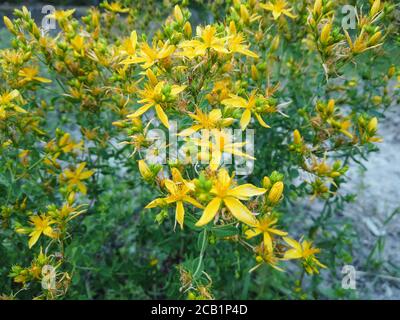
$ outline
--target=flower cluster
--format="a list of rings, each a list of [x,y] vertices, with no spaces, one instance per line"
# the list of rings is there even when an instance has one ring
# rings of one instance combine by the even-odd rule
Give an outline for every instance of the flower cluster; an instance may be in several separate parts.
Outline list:
[[[379,141],[378,121],[392,102],[397,91],[389,86],[399,74],[397,65],[390,65],[383,76],[375,71],[375,62],[384,52],[384,42],[391,39],[392,3],[375,0],[367,11],[359,7],[355,31],[340,30],[335,17],[337,6],[333,1],[235,0],[224,3],[200,1],[215,17],[214,23],[195,23],[185,1],[173,6],[165,0],[168,10],[161,10],[155,1],[104,1],[99,8],[93,7],[78,21],[73,10],[57,10],[47,18],[57,21],[57,33],[41,31],[27,8],[16,9],[13,19],[4,16],[4,22],[12,38],[9,47],[0,50],[0,214],[1,236],[0,249],[6,252],[8,275],[19,288],[7,297],[61,298],[69,294],[71,286],[80,287],[76,274],[85,275],[84,291],[90,293],[93,278],[99,275],[98,296],[102,293],[109,274],[129,274],[116,264],[104,272],[94,272],[97,263],[108,263],[110,252],[124,259],[135,254],[134,263],[149,261],[144,282],[138,275],[135,283],[143,283],[158,270],[166,274],[177,263],[182,294],[191,299],[212,299],[222,293],[213,291],[220,263],[228,263],[236,280],[264,267],[272,274],[284,271],[284,262],[298,260],[301,274],[315,275],[328,266],[327,251],[318,249],[320,237],[328,237],[322,217],[310,225],[306,222],[300,226],[291,223],[300,209],[299,198],[310,198],[330,206],[345,198],[340,189],[352,160],[365,159]],[[368,70],[360,77],[345,72],[360,56],[368,60]],[[151,283],[146,293],[157,287]],[[82,250],[89,243],[94,246]]]

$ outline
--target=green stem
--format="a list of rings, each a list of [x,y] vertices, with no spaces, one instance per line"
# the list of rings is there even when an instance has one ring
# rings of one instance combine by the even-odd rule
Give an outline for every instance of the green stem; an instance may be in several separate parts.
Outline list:
[[[205,229],[204,228],[203,235],[204,233],[203,238],[202,245],[199,258],[199,262],[195,272],[194,271],[193,278],[197,278],[196,277],[199,272],[201,268],[201,265],[203,261],[206,246],[207,234],[207,230]]]

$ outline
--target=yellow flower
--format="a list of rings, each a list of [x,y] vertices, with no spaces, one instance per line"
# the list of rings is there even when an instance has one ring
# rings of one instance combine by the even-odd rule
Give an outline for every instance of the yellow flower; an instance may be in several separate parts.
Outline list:
[[[251,184],[246,184],[234,187],[234,182],[233,177],[230,177],[226,169],[221,169],[218,173],[217,177],[213,182],[213,186],[210,192],[214,197],[209,203],[205,209],[201,218],[195,225],[199,227],[206,225],[216,216],[222,204],[227,208],[236,219],[251,226],[257,226],[258,221],[249,210],[246,206],[242,204],[241,200],[246,201],[252,197],[264,194],[266,189],[256,187]]]
[[[257,59],[259,58],[257,54],[249,50],[249,45],[245,45],[245,40],[242,34],[235,34],[229,37],[228,38],[228,47],[230,52],[233,53],[238,53],[252,57]]]
[[[82,36],[78,35],[76,35],[71,41],[71,45],[72,47],[78,55],[83,56],[84,54],[85,40]]]
[[[20,96],[20,94],[18,90],[14,90],[10,92],[6,92],[0,95],[0,119],[5,119],[7,116],[6,110],[7,108],[11,108],[15,110],[16,112],[21,113],[27,113],[27,111],[13,103],[11,102]]]
[[[163,109],[163,106],[166,107],[168,103],[175,101],[178,95],[185,90],[186,86],[170,85],[164,81],[157,82],[158,80],[150,70],[148,70],[147,75],[149,83],[145,85],[145,88],[139,92],[139,96],[143,99],[138,102],[146,104],[141,107],[134,113],[128,116],[128,118],[136,118],[147,112],[150,108],[154,107],[158,118],[163,124],[167,128],[169,128],[169,121],[167,116]]]
[[[286,15],[290,18],[294,19],[297,17],[290,12],[294,9],[290,8],[287,8],[288,3],[284,0],[274,0],[276,1],[271,1],[265,4],[260,4],[260,7],[268,11],[271,11],[275,20],[280,19],[278,18],[282,15]]]
[[[76,9],[73,9],[69,10],[57,10],[52,14],[48,16],[55,19],[58,21],[63,21],[67,19],[74,14],[75,10]]]
[[[302,143],[302,137],[299,131],[299,130],[296,129],[293,133],[294,140],[294,144],[297,144],[298,145]]]
[[[143,63],[142,66],[143,69],[148,69],[160,60],[165,59],[172,55],[175,50],[175,46],[171,45],[166,41],[161,48],[155,47],[150,47],[147,43],[143,43],[140,47],[140,51],[139,56],[134,56],[122,61],[122,64],[134,64]]]
[[[94,173],[93,171],[89,170],[84,170],[86,165],[86,162],[84,162],[79,164],[77,168],[73,171],[69,169],[64,170],[62,175],[62,179],[66,179],[67,181],[67,187],[68,191],[72,191],[75,187],[77,187],[81,193],[85,195],[87,192],[87,188],[83,182],[81,181],[86,180],[90,178]]]
[[[176,20],[178,23],[182,23],[184,19],[184,18],[183,14],[179,6],[180,5],[176,5],[174,8],[174,16]]]
[[[19,83],[22,85],[27,83],[37,81],[37,82],[46,83],[51,83],[52,81],[48,79],[36,76],[39,74],[39,70],[36,68],[31,68],[27,67],[21,69],[18,74],[22,78]]]
[[[202,129],[206,129],[208,130],[230,126],[234,120],[233,118],[222,118],[222,114],[221,110],[217,109],[212,110],[210,113],[204,113],[201,109],[197,108],[195,114],[188,114],[195,122],[191,127],[182,131],[178,136],[189,136],[198,131]]]
[[[129,38],[124,41],[121,47],[121,51],[119,51],[123,54],[130,55],[128,56],[132,57],[136,56],[137,38],[137,34],[136,31],[132,31],[132,32]]]
[[[263,234],[264,245],[269,252],[273,252],[273,236],[271,235],[285,236],[288,234],[283,231],[276,229],[275,226],[279,219],[273,218],[270,216],[266,216],[258,220],[256,225],[251,229],[247,230],[245,234],[249,240],[250,239],[259,235]]]
[[[169,193],[169,196],[162,198],[158,198],[154,200],[146,206],[147,209],[165,205],[166,204],[176,203],[176,210],[175,219],[183,230],[183,228],[185,211],[184,207],[184,203],[189,203],[193,205],[198,208],[203,208],[203,206],[196,200],[189,195],[195,188],[193,183],[189,182],[183,178],[181,174],[176,168],[172,168],[172,180],[166,179],[164,182],[166,188]]]
[[[29,248],[32,248],[36,243],[39,239],[42,233],[47,236],[51,238],[55,238],[56,236],[53,229],[52,229],[51,225],[55,223],[55,221],[50,218],[45,216],[46,215],[39,216],[35,215],[30,218],[30,221],[34,228],[34,230],[28,235],[30,236],[29,243]]]
[[[250,96],[248,100],[238,96],[234,95],[230,95],[230,98],[224,100],[220,103],[229,107],[240,108],[244,108],[245,110],[242,115],[240,123],[242,130],[246,129],[251,120],[251,115],[254,114],[261,126],[267,128],[271,128],[264,121],[259,112],[274,112],[275,110],[269,106],[266,102],[262,101],[264,99],[258,100],[255,91],[253,91]],[[262,102],[260,107],[258,101]]]
[[[217,30],[214,26],[209,25],[204,28],[198,27],[197,30],[197,35],[201,40],[196,40],[184,41],[178,46],[185,49],[189,47],[193,48],[193,52],[194,56],[200,56],[205,54],[208,49],[211,49],[221,53],[228,53],[228,51],[225,47],[225,38],[219,38],[216,36]],[[192,58],[189,55],[188,58]]]
[[[144,160],[140,160],[139,159],[138,164],[139,171],[144,180],[149,180],[153,177],[153,173],[152,172],[145,162]]]
[[[292,248],[287,250],[284,255],[284,259],[288,260],[295,259],[304,259],[303,264],[307,273],[311,274],[315,273],[319,273],[317,266],[322,268],[326,268],[326,266],[320,263],[315,256],[315,254],[319,253],[320,249],[312,247],[312,242],[305,240],[301,243],[300,243],[295,240],[288,237],[283,237],[284,241]]]
[[[80,149],[81,149],[83,145],[83,141],[77,143],[72,139],[70,134],[69,133],[65,133],[60,139],[58,143],[59,148],[65,153],[69,153],[75,150]]]
[[[225,153],[253,160],[255,160],[255,158],[243,152],[239,149],[246,145],[246,142],[232,142],[233,138],[232,134],[223,130],[214,129],[209,132],[207,131],[203,132],[203,136],[200,138],[195,138],[191,139],[191,142],[198,146],[202,147],[203,151],[200,155],[203,162],[209,160],[209,155],[207,152],[211,153],[211,157],[210,166],[211,170],[216,171],[220,165],[224,154]],[[210,137],[210,132],[211,134],[211,140]]]
[[[114,13],[125,13],[129,12],[129,9],[127,8],[123,8],[120,2],[114,2],[110,4],[106,1],[103,3],[103,7],[107,10]]]

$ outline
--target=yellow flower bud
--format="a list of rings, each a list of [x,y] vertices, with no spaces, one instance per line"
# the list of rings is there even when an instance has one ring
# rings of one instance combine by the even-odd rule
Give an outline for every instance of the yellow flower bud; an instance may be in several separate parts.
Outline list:
[[[75,202],[75,197],[76,193],[75,192],[71,192],[68,196],[67,200],[70,206],[71,205]]]
[[[369,46],[373,46],[377,44],[381,40],[382,36],[382,32],[380,31],[376,32],[370,39],[368,44]]]
[[[379,13],[381,5],[381,1],[379,0],[375,0],[371,8],[370,15],[372,17],[373,17],[377,14]]]
[[[388,73],[388,77],[391,78],[395,75],[396,71],[396,67],[393,65],[389,68]]]
[[[270,178],[266,176],[263,179],[262,184],[263,188],[268,189],[270,188],[271,184]]]
[[[126,122],[120,121],[115,121],[111,123],[113,124],[112,125],[119,128],[124,128],[126,126],[125,123]]]
[[[192,35],[192,29],[191,25],[189,21],[187,21],[184,26],[184,33],[186,37],[190,38]]]
[[[254,81],[260,80],[259,79],[259,73],[257,67],[254,65],[252,65],[251,68],[251,76]]]
[[[236,34],[237,32],[236,26],[234,21],[232,20],[229,25],[229,32],[232,34]]]
[[[240,4],[240,14],[242,19],[246,24],[249,20],[249,13],[246,7],[242,4],[241,6]]]
[[[258,256],[260,255],[256,256],[255,260],[256,260],[257,263],[262,263],[263,261],[263,260],[262,256]]]
[[[176,5],[174,9],[174,16],[177,22],[181,23],[182,22],[184,18],[181,10],[179,6],[180,5]]]
[[[332,25],[331,23],[327,23],[323,28],[321,32],[320,40],[322,44],[327,44],[329,40],[330,35],[332,27]]]
[[[153,84],[153,86],[157,85],[158,81],[157,78],[151,69],[147,69],[146,74],[152,86]]]
[[[15,33],[14,25],[13,24],[11,20],[6,16],[4,16],[3,20],[5,25],[7,28],[11,33]]]
[[[315,16],[320,16],[322,11],[322,0],[316,0],[314,4],[314,7],[313,12]]]
[[[372,99],[371,99],[374,104],[377,105],[381,104],[383,99],[382,98],[381,96],[373,96]]]
[[[328,109],[329,114],[333,114],[334,113],[335,105],[335,101],[334,99],[330,99],[327,106],[327,111]]]
[[[275,52],[279,47],[280,42],[280,38],[279,35],[276,35],[273,39],[271,43],[271,52]]]
[[[299,131],[296,129],[293,134],[294,138],[294,144],[301,144],[302,140],[302,137]]]
[[[273,204],[277,204],[280,200],[281,199],[284,188],[284,186],[283,182],[279,181],[280,182],[276,182],[271,189],[269,194],[268,196],[268,200]]]
[[[36,24],[33,24],[32,29],[32,33],[36,39],[39,39],[41,36],[41,34],[39,29]]]
[[[153,175],[151,171],[147,165],[144,160],[139,160],[138,163],[139,171],[141,175],[144,179],[144,180],[148,180],[152,178]]]
[[[375,117],[373,118],[372,118],[368,124],[367,129],[370,133],[375,133],[377,130],[378,123],[378,119]]]

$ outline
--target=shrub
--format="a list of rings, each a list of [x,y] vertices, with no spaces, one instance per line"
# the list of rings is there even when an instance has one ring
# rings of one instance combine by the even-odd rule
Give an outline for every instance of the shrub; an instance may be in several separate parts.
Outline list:
[[[375,0],[369,8],[357,6],[358,16],[354,30],[342,29],[336,14],[343,1],[235,1],[203,3],[217,20],[209,25],[203,21],[195,28],[187,4],[165,7],[152,1],[134,6],[135,1],[103,2],[99,8],[93,7],[78,22],[73,10],[57,11],[49,17],[56,20],[61,31],[56,36],[42,32],[25,7],[14,12],[15,19],[3,18],[12,37],[10,46],[0,51],[1,82],[0,87],[0,187],[1,207],[0,278],[4,298],[177,298],[200,299],[227,298],[316,298],[330,296],[318,287],[321,269],[335,273],[335,267],[351,260],[351,228],[334,216],[354,197],[341,191],[348,168],[375,151],[379,142],[378,121],[394,100],[396,92],[389,89],[398,72],[390,57],[396,35],[393,3]],[[304,210],[305,199],[323,208],[318,216]],[[303,280],[313,275],[311,287]]]

